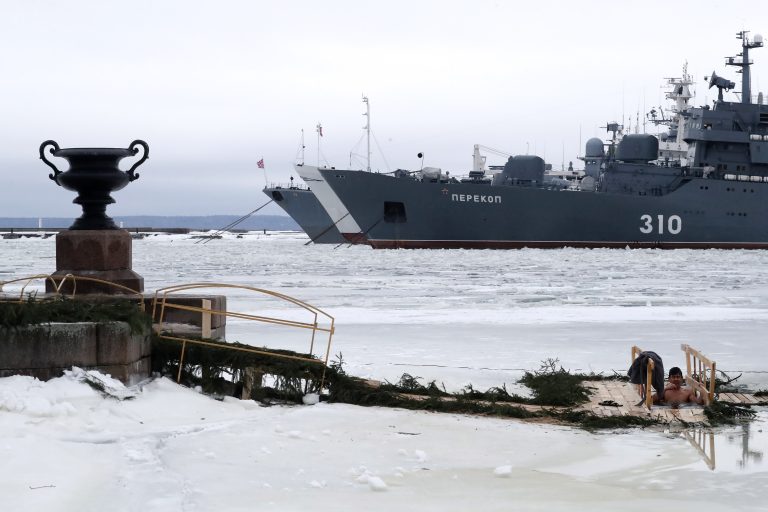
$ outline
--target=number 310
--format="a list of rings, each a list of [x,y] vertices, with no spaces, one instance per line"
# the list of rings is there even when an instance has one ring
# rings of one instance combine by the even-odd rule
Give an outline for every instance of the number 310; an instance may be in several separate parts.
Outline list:
[[[666,228],[669,233],[675,235],[681,232],[682,228],[682,220],[680,216],[676,215],[667,216],[666,224]],[[639,218],[643,224],[639,229],[642,233],[647,234],[654,232],[654,220],[652,216],[648,214],[644,214]],[[657,215],[656,229],[659,234],[663,234],[665,226],[664,215]]]

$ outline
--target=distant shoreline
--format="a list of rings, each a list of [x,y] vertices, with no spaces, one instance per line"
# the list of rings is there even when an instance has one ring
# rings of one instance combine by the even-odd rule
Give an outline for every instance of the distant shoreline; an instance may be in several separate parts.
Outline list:
[[[211,215],[207,216],[113,216],[115,223],[124,229],[131,231],[162,231],[177,230],[198,231],[219,230],[239,220],[242,216],[232,215]],[[0,217],[0,232],[8,232],[22,230],[60,231],[67,228],[74,222],[74,218],[58,217],[43,217],[39,218],[27,217]],[[302,231],[292,218],[281,215],[254,215],[233,226],[229,231],[237,232],[254,231]]]
[[[302,230],[278,230],[262,229],[254,230],[233,228],[225,230],[217,229],[210,229],[172,228],[132,227],[130,228],[118,228],[126,231],[135,239],[142,239],[149,236],[166,235],[189,235],[193,238],[222,238],[223,234],[236,235],[239,239],[245,235],[263,235],[298,234],[305,235]],[[0,227],[0,240],[9,240],[27,238],[40,238],[45,239],[53,237],[61,232],[67,231],[67,228],[8,228]]]

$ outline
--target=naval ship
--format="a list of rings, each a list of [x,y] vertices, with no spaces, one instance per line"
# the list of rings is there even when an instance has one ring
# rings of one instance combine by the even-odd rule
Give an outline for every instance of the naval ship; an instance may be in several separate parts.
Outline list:
[[[294,184],[292,176],[290,185],[267,185],[262,191],[287,213],[301,228],[309,237],[312,242],[320,244],[333,244],[346,243],[344,238],[310,188],[299,184]]]
[[[319,244],[337,244],[346,242],[335,223],[330,217],[313,192],[309,187],[294,182],[294,176],[290,176],[290,185],[268,184],[264,187],[263,192],[289,215],[309,237],[311,242]],[[301,163],[296,165],[303,165],[305,154],[304,130],[302,130],[299,149],[297,157]]]
[[[676,124],[676,139],[685,143],[685,159],[668,159],[656,136],[648,134],[628,134],[616,138],[618,127],[608,125],[614,136],[606,143],[596,137],[587,141],[583,159],[585,175],[576,188],[554,185],[544,180],[544,161],[536,155],[511,156],[499,173],[475,173],[464,179],[398,171],[392,176],[373,172],[304,167],[302,175],[317,193],[319,199],[348,241],[362,241],[376,248],[558,248],[562,247],[669,248],[768,248],[768,105],[764,104],[762,94],[753,99],[750,82],[750,50],[764,46],[762,36],[739,32],[742,53],[726,59],[726,65],[737,67],[742,76],[740,101],[724,101],[723,92],[736,88],[735,83],[712,73],[708,85],[718,89],[718,98],[711,106],[689,107],[679,113],[682,121]]]
[[[293,166],[299,175],[312,189],[317,199],[328,216],[330,223],[340,234],[339,236],[353,243],[365,243],[364,238],[359,236],[349,237],[343,237],[340,233],[360,233],[360,228],[342,203],[320,174],[319,166],[305,165],[303,154],[299,162]],[[368,97],[363,95],[362,100],[366,107],[366,112],[363,114],[366,118],[365,132],[367,141],[367,164],[365,172],[371,172],[371,150],[370,146],[371,128],[370,103]],[[319,154],[320,139],[322,132],[319,122],[317,126],[318,138],[318,162],[320,161]],[[304,147],[302,130],[302,151]]]

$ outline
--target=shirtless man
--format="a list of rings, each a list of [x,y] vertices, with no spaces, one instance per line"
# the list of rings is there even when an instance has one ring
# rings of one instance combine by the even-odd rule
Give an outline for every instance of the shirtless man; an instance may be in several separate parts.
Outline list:
[[[678,405],[684,403],[695,403],[700,405],[704,403],[703,397],[697,397],[694,391],[688,387],[682,388],[683,378],[681,368],[674,367],[669,370],[668,383],[665,387],[663,397],[663,401],[675,409]]]

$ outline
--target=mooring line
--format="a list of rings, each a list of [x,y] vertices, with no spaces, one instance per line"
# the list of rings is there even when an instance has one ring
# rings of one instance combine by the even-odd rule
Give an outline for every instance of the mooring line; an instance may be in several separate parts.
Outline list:
[[[381,222],[384,218],[383,216],[379,219],[368,228],[364,231],[358,232],[355,236],[355,241],[349,242],[348,247],[350,247],[355,244],[355,242],[359,241],[361,238],[366,236],[368,232]],[[336,249],[347,242],[342,242],[333,248]]]
[[[209,242],[225,231],[230,229],[239,224],[275,200],[271,199],[266,203],[222,228],[210,235],[204,238],[198,240],[194,243],[196,244],[201,242],[205,244]]]
[[[310,244],[314,242],[325,234],[330,230],[335,227],[338,223],[350,214],[348,211],[347,213],[336,221],[314,238],[310,237],[310,240],[304,244],[305,246]]]

